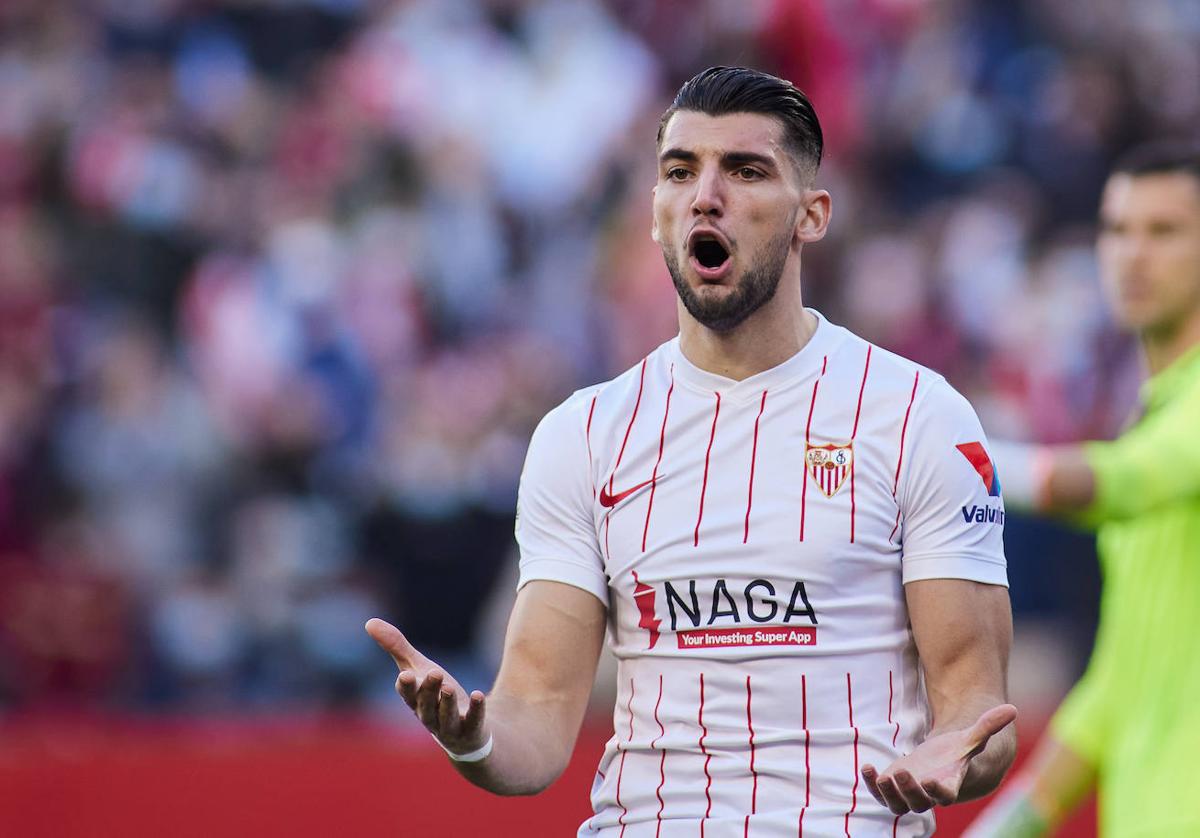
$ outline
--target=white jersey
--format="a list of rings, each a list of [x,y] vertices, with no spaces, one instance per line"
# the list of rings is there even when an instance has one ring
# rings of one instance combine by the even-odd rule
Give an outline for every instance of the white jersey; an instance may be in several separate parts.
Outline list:
[[[932,813],[895,816],[875,801],[859,778],[862,763],[883,768],[923,740],[929,718],[902,586],[918,579],[959,578],[1006,586],[1000,493],[979,422],[969,404],[936,373],[870,344],[819,316],[818,329],[805,347],[785,363],[739,382],[705,372],[687,361],[674,338],[616,380],[578,392],[544,418],[532,439],[521,483],[517,525],[522,584],[537,579],[565,582],[591,592],[608,606],[610,643],[619,662],[614,727],[590,794],[595,814],[580,827],[580,836],[925,836],[933,831]]]

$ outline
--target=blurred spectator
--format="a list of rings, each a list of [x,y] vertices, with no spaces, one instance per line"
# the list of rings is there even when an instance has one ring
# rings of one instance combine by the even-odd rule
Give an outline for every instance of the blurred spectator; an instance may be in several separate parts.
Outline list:
[[[278,705],[323,706],[359,701],[385,669],[358,629],[365,615],[393,614],[420,646],[489,676],[473,644],[477,614],[509,561],[514,494],[528,436],[541,414],[573,388],[609,377],[673,334],[675,299],[649,228],[653,136],[668,91],[708,63],[750,63],[787,75],[811,93],[827,129],[830,153],[821,178],[835,192],[835,226],[805,267],[808,300],[869,337],[946,373],[1003,434],[1056,441],[1112,433],[1137,378],[1136,361],[1102,315],[1088,241],[1100,175],[1128,143],[1200,125],[1200,14],[1183,1],[763,0],[747,3],[604,0],[308,0],[280,3],[97,0],[73,4],[10,0],[0,12],[0,702],[27,707],[51,700],[224,710]],[[1044,615],[1073,594],[1038,575],[1016,605]],[[47,601],[72,602],[72,620],[45,631]],[[1021,553],[1044,541],[1015,521],[1011,547]]]

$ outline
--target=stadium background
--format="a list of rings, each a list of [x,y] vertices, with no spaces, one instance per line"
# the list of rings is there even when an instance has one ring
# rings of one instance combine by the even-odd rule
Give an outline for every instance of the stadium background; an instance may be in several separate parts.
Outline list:
[[[836,201],[830,237],[805,253],[806,299],[865,336],[941,371],[973,401],[992,436],[1053,441],[1114,434],[1133,401],[1139,374],[1136,353],[1108,322],[1096,287],[1093,216],[1106,165],[1129,144],[1200,125],[1200,3],[1173,0],[606,0],[5,0],[0,6],[0,834],[18,836],[568,834],[584,813],[592,765],[611,727],[602,687],[570,773],[543,798],[498,801],[459,782],[392,691],[393,667],[360,630],[368,615],[387,616],[473,688],[490,685],[515,578],[512,512],[524,447],[537,418],[574,388],[617,373],[674,332],[674,294],[648,228],[655,122],[681,80],[711,63],[753,64],[791,78],[810,93],[825,124],[828,154],[821,179]],[[1011,515],[1006,535],[1017,629],[1012,681],[1026,745],[1086,662],[1099,583],[1087,538]],[[1087,812],[1064,834],[1091,835]],[[952,836],[965,808],[940,816]]]

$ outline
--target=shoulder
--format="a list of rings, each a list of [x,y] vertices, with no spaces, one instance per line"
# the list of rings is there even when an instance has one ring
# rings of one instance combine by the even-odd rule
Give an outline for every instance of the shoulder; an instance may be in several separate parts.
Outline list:
[[[835,327],[843,333],[838,349],[838,362],[843,380],[850,381],[857,389],[860,385],[854,369],[863,369],[861,390],[865,395],[864,404],[883,411],[889,416],[902,417],[906,451],[915,453],[932,445],[938,451],[947,443],[983,442],[983,431],[976,412],[966,397],[953,387],[942,374],[913,360],[874,344],[842,327]]]
[[[653,387],[669,367],[669,352],[673,341],[668,341],[657,348],[642,360],[612,379],[578,389],[544,416],[535,432],[535,437],[569,434],[584,437],[590,435],[594,428],[603,428],[621,416],[627,419],[630,412],[639,401],[647,387]]]
[[[899,394],[912,403],[914,410],[947,409],[955,411],[970,410],[969,402],[949,384],[942,374],[913,360],[877,345],[841,326],[833,326],[839,333],[836,361],[849,367],[854,363],[864,368],[864,378],[868,379],[867,392],[882,395]]]
[[[923,378],[933,373],[910,359],[875,344],[844,326],[831,321],[819,312],[812,310],[821,320],[822,341],[828,349],[827,359],[831,363],[864,366],[868,366],[871,379],[907,378],[911,384],[914,373],[920,370]]]
[[[976,411],[967,398],[956,389],[939,373],[919,365],[915,365],[914,376],[919,376],[913,394],[911,412],[912,431],[915,435],[914,441],[919,445],[922,437],[931,437],[940,442],[952,442],[956,444],[969,438],[982,442],[983,430]]]
[[[897,386],[907,389],[911,395],[914,411],[948,411],[953,414],[961,414],[964,410],[974,416],[974,411],[967,399],[947,381],[941,373],[917,362],[858,337],[854,335],[854,339],[871,348],[872,367],[877,369],[887,379],[893,380]]]
[[[1191,351],[1198,353],[1193,361],[1192,359],[1176,378],[1176,382],[1163,397],[1163,406],[1165,410],[1192,414],[1200,403],[1200,346]]]
[[[664,391],[669,386],[675,338],[659,346],[640,361],[612,379],[580,390],[571,397],[580,403],[575,409],[586,415],[586,428],[591,435],[604,434],[610,429],[623,428],[645,401]]]

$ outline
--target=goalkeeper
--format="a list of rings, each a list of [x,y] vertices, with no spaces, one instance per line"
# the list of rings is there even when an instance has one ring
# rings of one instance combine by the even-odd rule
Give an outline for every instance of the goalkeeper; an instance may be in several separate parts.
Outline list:
[[[1200,742],[1200,148],[1157,146],[1139,148],[1114,168],[1102,197],[1098,254],[1105,291],[1119,323],[1137,333],[1149,372],[1136,421],[1115,441],[1063,446],[995,446],[993,450],[1009,504],[1067,517],[1097,527],[1103,586],[1100,621],[1095,648],[1086,673],[1059,708],[1031,760],[967,833],[971,838],[1019,838],[1049,834],[1093,787],[1097,790],[1102,836],[1200,836],[1200,785],[1194,767]]]

